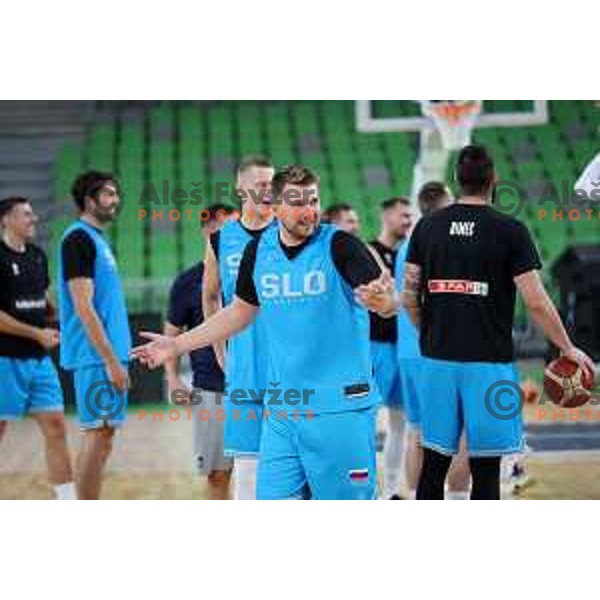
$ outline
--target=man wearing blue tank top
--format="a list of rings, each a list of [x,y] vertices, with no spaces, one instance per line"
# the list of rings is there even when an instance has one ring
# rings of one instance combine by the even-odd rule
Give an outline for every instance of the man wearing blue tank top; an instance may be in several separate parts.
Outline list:
[[[232,336],[252,323],[260,313],[266,325],[266,338],[271,370],[269,386],[282,390],[277,403],[265,404],[265,417],[260,449],[257,488],[258,499],[374,499],[376,495],[376,474],[375,411],[380,400],[373,380],[370,356],[368,312],[355,299],[354,289],[383,276],[378,263],[364,244],[354,236],[329,225],[320,225],[319,181],[316,174],[304,166],[292,165],[281,168],[274,176],[272,184],[273,196],[279,201],[278,227],[266,231],[260,239],[249,243],[242,258],[233,302],[201,326],[174,339],[151,333],[141,334],[152,341],[133,350],[133,356],[153,369],[176,355]]]
[[[77,462],[77,490],[79,499],[97,499],[100,495],[102,472],[111,451],[115,429],[124,423],[127,405],[127,390],[129,386],[128,365],[131,338],[125,299],[115,259],[103,230],[116,218],[121,200],[116,178],[108,173],[89,171],[77,177],[72,188],[72,193],[80,215],[64,233],[60,244],[58,262],[58,293],[62,343],[60,349],[60,361],[63,368],[73,373],[76,400],[83,441]]]
[[[256,500],[256,474],[262,429],[263,409],[260,390],[265,389],[269,380],[265,336],[265,324],[259,316],[253,324],[230,339],[225,353],[222,344],[215,344],[216,353],[225,372],[226,390],[224,405],[226,416],[224,426],[224,448],[226,456],[234,459],[234,500]],[[221,230],[212,234],[206,248],[202,302],[205,318],[209,318],[222,306],[230,305],[235,296],[235,286],[244,249],[252,240],[257,239],[270,227],[275,227],[270,191],[274,169],[270,159],[260,155],[250,155],[242,159],[236,171],[236,189],[241,201],[241,210],[239,216],[226,222]],[[241,389],[246,398],[239,399]]]

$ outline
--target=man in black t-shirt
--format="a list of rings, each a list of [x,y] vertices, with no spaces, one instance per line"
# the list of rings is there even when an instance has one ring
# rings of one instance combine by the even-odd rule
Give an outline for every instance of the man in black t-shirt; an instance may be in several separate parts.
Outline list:
[[[405,274],[406,302],[412,319],[420,324],[421,353],[427,358],[429,374],[422,425],[422,439],[426,450],[417,499],[443,498],[443,482],[452,454],[456,453],[461,432],[465,429],[473,482],[472,499],[498,499],[500,494],[500,456],[522,451],[522,420],[516,399],[519,389],[515,368],[512,335],[516,290],[520,291],[530,315],[542,328],[547,337],[566,355],[581,363],[585,368],[594,369],[590,359],[572,344],[539,276],[541,261],[527,228],[517,220],[500,215],[487,203],[492,194],[495,177],[493,161],[482,146],[467,146],[458,155],[456,178],[461,189],[461,196],[457,203],[421,221],[412,235]]]
[[[75,499],[76,495],[66,441],[62,393],[57,372],[47,351],[59,345],[59,332],[48,324],[56,312],[48,294],[49,281],[47,260],[43,251],[30,242],[34,238],[36,218],[29,200],[21,197],[12,197],[0,201],[0,220],[3,229],[0,247],[0,440],[6,428],[7,422],[21,419],[27,414],[32,415],[40,426],[44,438],[50,480],[54,487],[57,499]]]
[[[500,456],[519,452],[522,448],[521,394],[514,364],[512,331],[516,289],[520,292],[531,317],[564,355],[578,362],[586,370],[593,371],[595,365],[587,355],[573,345],[540,279],[541,262],[527,228],[517,220],[499,214],[488,204],[493,197],[495,173],[492,159],[482,146],[467,146],[458,154],[456,179],[460,187],[460,197],[456,203],[420,221],[412,234],[405,271],[403,301],[414,323],[420,326],[420,345],[427,374],[422,392],[421,421],[424,460],[416,499],[443,499],[444,483],[452,455],[457,452],[461,433],[465,430],[472,480],[471,499],[498,499],[500,495]]]
[[[397,356],[397,319],[395,315],[385,318],[372,311],[369,315],[370,321],[370,333],[373,373],[382,398],[383,404],[387,409],[386,430],[383,458],[384,471],[383,484],[384,498],[399,499],[398,492],[402,477],[402,453],[404,438],[403,402]],[[369,242],[369,246],[375,251],[381,262],[392,275],[395,271],[395,264],[398,247],[407,237],[413,223],[413,213],[409,198],[394,197],[381,202],[381,230],[377,239]]]
[[[202,475],[207,475],[210,499],[228,499],[232,464],[232,459],[224,457],[223,420],[218,418],[219,412],[223,413],[222,396],[224,389],[224,374],[217,361],[213,346],[193,350],[189,355],[193,376],[192,384],[194,389],[192,404],[194,412],[193,438],[194,454],[197,471]],[[202,304],[204,262],[200,261],[179,275],[175,280],[170,291],[168,310],[164,331],[165,335],[176,336],[201,324],[204,320]],[[207,244],[210,235],[217,232],[224,224],[228,209],[222,205],[213,205],[206,208],[210,217],[202,223],[202,232]],[[176,359],[165,364],[170,401],[178,400],[177,394],[186,389],[179,372],[179,360]],[[200,411],[208,411],[209,419],[201,418]]]

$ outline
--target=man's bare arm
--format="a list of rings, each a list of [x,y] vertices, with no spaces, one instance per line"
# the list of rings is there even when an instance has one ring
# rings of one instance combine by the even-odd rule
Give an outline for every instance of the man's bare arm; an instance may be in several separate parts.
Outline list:
[[[175,338],[179,355],[188,353],[195,349],[219,342],[223,342],[247,327],[254,321],[260,309],[244,301],[236,296],[231,304],[217,312],[202,324],[187,332]]]
[[[4,311],[0,311],[0,332],[11,335],[36,341],[45,347],[52,347],[57,344],[49,344],[50,332],[54,331],[58,339],[58,334],[55,330],[36,327],[23,322],[16,319]]]
[[[541,328],[545,336],[565,355],[580,363],[581,363],[593,373],[594,365],[590,358],[574,346],[567,333],[557,310],[547,292],[537,270],[533,270],[515,277],[514,282],[522,296],[529,315]]]
[[[48,323],[54,323],[58,321],[58,313],[54,299],[49,289],[46,293],[46,318]]]
[[[259,308],[235,297],[233,302],[219,311],[200,325],[174,338],[149,332],[142,332],[139,334],[151,342],[133,349],[131,354],[152,369],[177,356],[188,353],[195,349],[207,346],[219,341],[224,341],[250,325],[256,318]]]
[[[75,311],[82,323],[88,338],[96,351],[104,361],[111,381],[120,389],[126,389],[129,384],[126,371],[122,366],[109,341],[104,327],[93,305],[94,286],[93,279],[78,277],[68,281],[68,287],[73,303]]]
[[[402,303],[414,325],[419,328],[420,323],[421,301],[421,288],[422,284],[421,275],[421,266],[407,262],[405,266],[404,281],[404,290],[402,294]]]
[[[180,361],[180,357],[178,356],[165,362],[164,369],[165,367],[165,373],[169,381],[174,381],[179,378]],[[171,337],[175,337],[181,334],[183,330],[166,321],[163,329],[164,335]]]
[[[190,399],[189,390],[180,377],[180,357],[176,356],[167,360],[164,365],[165,372],[167,383],[168,398],[170,403],[175,403],[175,399],[181,401],[183,398],[179,395],[185,391],[186,398]],[[165,323],[163,331],[165,336],[174,338],[182,333],[182,329],[173,325],[167,321]]]

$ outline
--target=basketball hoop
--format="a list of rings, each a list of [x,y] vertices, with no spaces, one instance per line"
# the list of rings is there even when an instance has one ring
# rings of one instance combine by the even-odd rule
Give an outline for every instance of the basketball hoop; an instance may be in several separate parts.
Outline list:
[[[424,100],[421,104],[423,114],[432,120],[441,137],[444,147],[450,151],[459,149],[469,144],[472,130],[481,111],[483,101],[466,100],[446,100],[438,101]]]

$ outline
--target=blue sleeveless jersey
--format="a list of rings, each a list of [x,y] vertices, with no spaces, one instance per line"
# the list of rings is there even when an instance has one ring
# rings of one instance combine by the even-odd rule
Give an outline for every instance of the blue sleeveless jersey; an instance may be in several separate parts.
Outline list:
[[[290,261],[280,246],[278,229],[269,229],[259,241],[254,272],[254,281],[260,304],[260,310],[268,331],[269,351],[272,357],[273,381],[279,382],[283,397],[292,390],[302,396],[314,390],[308,397],[308,403],[301,401],[297,406],[286,402],[282,408],[319,413],[332,413],[363,409],[378,404],[379,396],[373,379],[370,353],[368,312],[356,303],[352,289],[342,278],[334,264],[331,249],[333,236],[337,228],[322,224],[300,253]]]
[[[397,317],[398,336],[397,347],[397,355],[399,359],[414,358],[421,357],[419,341],[419,332],[412,322],[405,308],[400,308]],[[397,253],[394,277],[395,277],[397,290],[402,292],[404,287],[404,275],[406,259],[409,245],[409,239],[402,244]]]
[[[250,391],[254,391],[255,397],[262,398],[261,391],[268,387],[269,375],[269,361],[267,351],[268,347],[263,319],[260,314],[252,325],[228,340],[225,370],[225,376],[228,394],[237,389],[244,390],[250,401]],[[222,294],[225,307],[233,301],[241,259],[247,244],[255,238],[246,231],[237,219],[225,223],[219,234],[218,260]],[[273,229],[278,230],[274,220],[263,232]]]
[[[118,359],[124,362],[128,362],[131,345],[131,336],[125,299],[113,254],[109,245],[102,233],[82,220],[78,220],[66,229],[59,247],[57,289],[61,332],[60,361],[62,367],[71,370],[103,364],[103,359],[96,351],[89,339],[74,307],[67,283],[63,277],[62,252],[62,243],[69,234],[76,230],[83,230],[89,235],[95,245],[96,251],[94,270],[94,288],[93,305],[104,327],[108,339]]]

